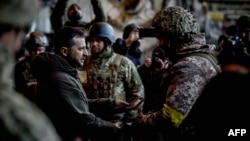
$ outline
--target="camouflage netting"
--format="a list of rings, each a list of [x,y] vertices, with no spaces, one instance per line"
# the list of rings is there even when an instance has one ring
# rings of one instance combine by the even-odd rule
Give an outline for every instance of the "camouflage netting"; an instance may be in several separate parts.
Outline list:
[[[199,26],[194,17],[189,11],[181,7],[177,6],[172,6],[174,7],[170,7],[163,9],[156,14],[152,21],[152,26],[161,31],[161,32],[168,33],[174,35],[180,34],[182,35],[189,32],[198,33],[199,31]]]

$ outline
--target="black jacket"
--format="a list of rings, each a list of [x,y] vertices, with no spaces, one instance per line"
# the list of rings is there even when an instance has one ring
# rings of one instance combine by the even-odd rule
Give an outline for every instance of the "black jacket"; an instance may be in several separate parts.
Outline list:
[[[109,136],[108,140],[112,140],[111,137],[115,139],[118,132],[118,128],[111,123],[103,120],[97,117],[89,111],[89,102],[93,105],[100,105],[97,107],[109,108],[113,105],[112,101],[108,100],[88,100],[85,93],[79,80],[78,73],[77,69],[72,67],[68,63],[65,59],[58,55],[49,53],[42,53],[37,56],[34,60],[31,65],[31,72],[37,79],[39,87],[36,102],[38,106],[47,114],[54,124],[59,134],[65,140],[71,140],[77,136],[81,136],[84,140],[89,138],[100,137],[104,138]]]
[[[125,40],[120,38],[118,38],[115,43],[114,43],[112,47],[114,51],[115,52],[119,54],[123,55],[130,59],[135,65],[135,66],[139,66],[142,65],[141,55],[142,53],[140,49],[139,50],[140,44],[140,42],[138,41],[133,42],[129,47],[126,47]]]

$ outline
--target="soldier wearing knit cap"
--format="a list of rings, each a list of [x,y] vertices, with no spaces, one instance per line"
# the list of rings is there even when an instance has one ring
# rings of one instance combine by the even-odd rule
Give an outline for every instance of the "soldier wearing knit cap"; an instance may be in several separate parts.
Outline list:
[[[139,36],[139,25],[135,24],[136,23],[133,23],[126,25],[123,31],[123,37],[121,38],[117,38],[113,46],[114,51],[119,54],[123,55],[130,59],[137,67],[141,65],[142,65],[141,55],[142,53],[140,49],[141,41],[140,43],[141,39]]]

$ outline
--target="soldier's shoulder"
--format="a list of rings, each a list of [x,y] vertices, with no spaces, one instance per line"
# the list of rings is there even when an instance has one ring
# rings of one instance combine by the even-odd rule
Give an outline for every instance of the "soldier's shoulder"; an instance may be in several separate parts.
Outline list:
[[[121,55],[121,60],[122,64],[129,65],[134,65],[134,64],[130,59],[123,55],[118,54],[120,57]]]
[[[32,138],[36,140],[43,140],[43,139],[51,141],[53,140],[58,141],[60,140],[59,136],[57,135],[55,130],[48,118],[37,108],[32,105],[29,101],[19,94],[14,92],[10,90],[5,92],[1,91],[0,96],[0,121],[2,125],[3,123],[3,129],[4,129],[11,133],[22,141],[28,138]],[[43,137],[45,133],[47,137]]]

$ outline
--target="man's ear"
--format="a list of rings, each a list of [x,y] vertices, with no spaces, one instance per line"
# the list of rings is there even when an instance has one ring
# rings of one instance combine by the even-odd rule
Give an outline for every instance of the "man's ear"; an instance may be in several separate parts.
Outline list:
[[[60,50],[61,54],[64,56],[68,56],[69,51],[67,47],[62,47]]]

